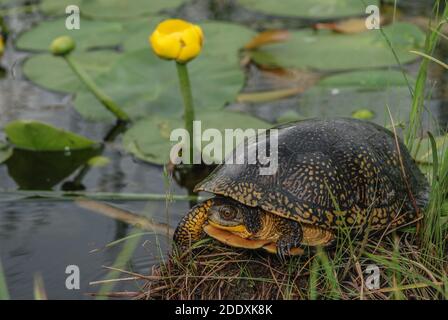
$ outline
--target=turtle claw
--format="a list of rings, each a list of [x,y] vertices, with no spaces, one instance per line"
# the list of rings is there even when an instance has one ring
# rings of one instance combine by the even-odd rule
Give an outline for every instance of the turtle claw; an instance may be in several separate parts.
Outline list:
[[[283,226],[283,234],[277,242],[277,255],[282,262],[286,261],[286,256],[293,255],[292,250],[301,246],[301,242],[303,237],[302,227],[297,222],[293,221],[287,221]]]
[[[301,236],[297,235],[285,235],[278,240],[277,245],[277,254],[279,258],[282,262],[286,262],[286,257],[289,256],[294,255],[293,253],[293,249],[300,247],[301,243]]]

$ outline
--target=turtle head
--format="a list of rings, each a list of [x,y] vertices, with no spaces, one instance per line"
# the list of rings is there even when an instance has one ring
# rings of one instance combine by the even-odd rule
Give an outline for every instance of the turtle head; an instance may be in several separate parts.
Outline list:
[[[248,231],[245,224],[245,218],[249,214],[248,210],[250,209],[243,205],[238,202],[228,198],[218,197],[213,199],[213,205],[209,208],[208,217],[208,222],[214,227],[236,233],[240,233],[247,234]]]
[[[207,200],[193,207],[181,221],[176,229],[174,236],[175,243],[182,247],[188,247],[194,242],[201,240],[204,236],[204,232],[216,239],[235,246],[244,247],[247,245],[239,242],[254,235],[261,227],[261,221],[256,212],[252,212],[255,208],[248,207],[232,199],[223,197],[217,197]],[[224,235],[232,235],[232,241],[230,243],[224,239]]]

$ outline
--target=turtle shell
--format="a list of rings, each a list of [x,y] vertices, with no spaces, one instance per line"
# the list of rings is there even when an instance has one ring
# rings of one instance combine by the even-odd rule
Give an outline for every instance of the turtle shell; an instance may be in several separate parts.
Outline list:
[[[278,168],[273,175],[261,175],[259,170],[263,165],[259,162],[248,162],[247,151],[242,164],[229,164],[229,157],[236,159],[238,148],[202,182],[196,186],[195,191],[203,191],[232,198],[248,206],[258,207],[283,217],[325,228],[334,228],[339,225],[368,226],[372,229],[382,229],[389,225],[396,226],[412,221],[427,203],[428,193],[428,183],[413,161],[406,148],[392,132],[376,124],[361,120],[340,118],[331,120],[310,119],[277,127],[278,131]],[[263,144],[270,145],[270,139],[264,140],[259,137],[245,140],[245,147],[252,151]]]

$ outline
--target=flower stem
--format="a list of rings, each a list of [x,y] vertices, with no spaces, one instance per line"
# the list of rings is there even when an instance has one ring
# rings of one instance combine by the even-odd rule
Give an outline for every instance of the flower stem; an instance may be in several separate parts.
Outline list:
[[[188,131],[190,139],[190,152],[189,154],[190,164],[192,164],[194,146],[193,145],[193,122],[195,118],[194,108],[190,81],[188,71],[186,64],[176,62],[181,92],[184,102],[184,115],[185,129]]]
[[[86,86],[95,96],[99,100],[103,106],[109,110],[118,119],[125,122],[129,121],[129,117],[126,112],[123,111],[120,106],[117,105],[107,94],[102,91],[84,70],[72,59],[70,55],[65,55],[64,58],[73,71]]]

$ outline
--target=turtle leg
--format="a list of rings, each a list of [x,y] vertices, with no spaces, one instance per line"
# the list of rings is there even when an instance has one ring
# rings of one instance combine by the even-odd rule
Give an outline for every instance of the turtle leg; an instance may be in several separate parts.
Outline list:
[[[297,222],[292,220],[282,219],[281,223],[277,224],[278,232],[281,236],[277,242],[277,254],[281,260],[285,260],[286,256],[290,255],[292,249],[300,246],[303,237],[303,233],[301,225]]]
[[[193,243],[204,238],[203,226],[207,220],[208,216],[208,210],[214,202],[210,199],[199,204],[193,207],[188,213],[181,221],[177,227],[174,233],[173,240],[179,247],[184,248],[188,248]]]

